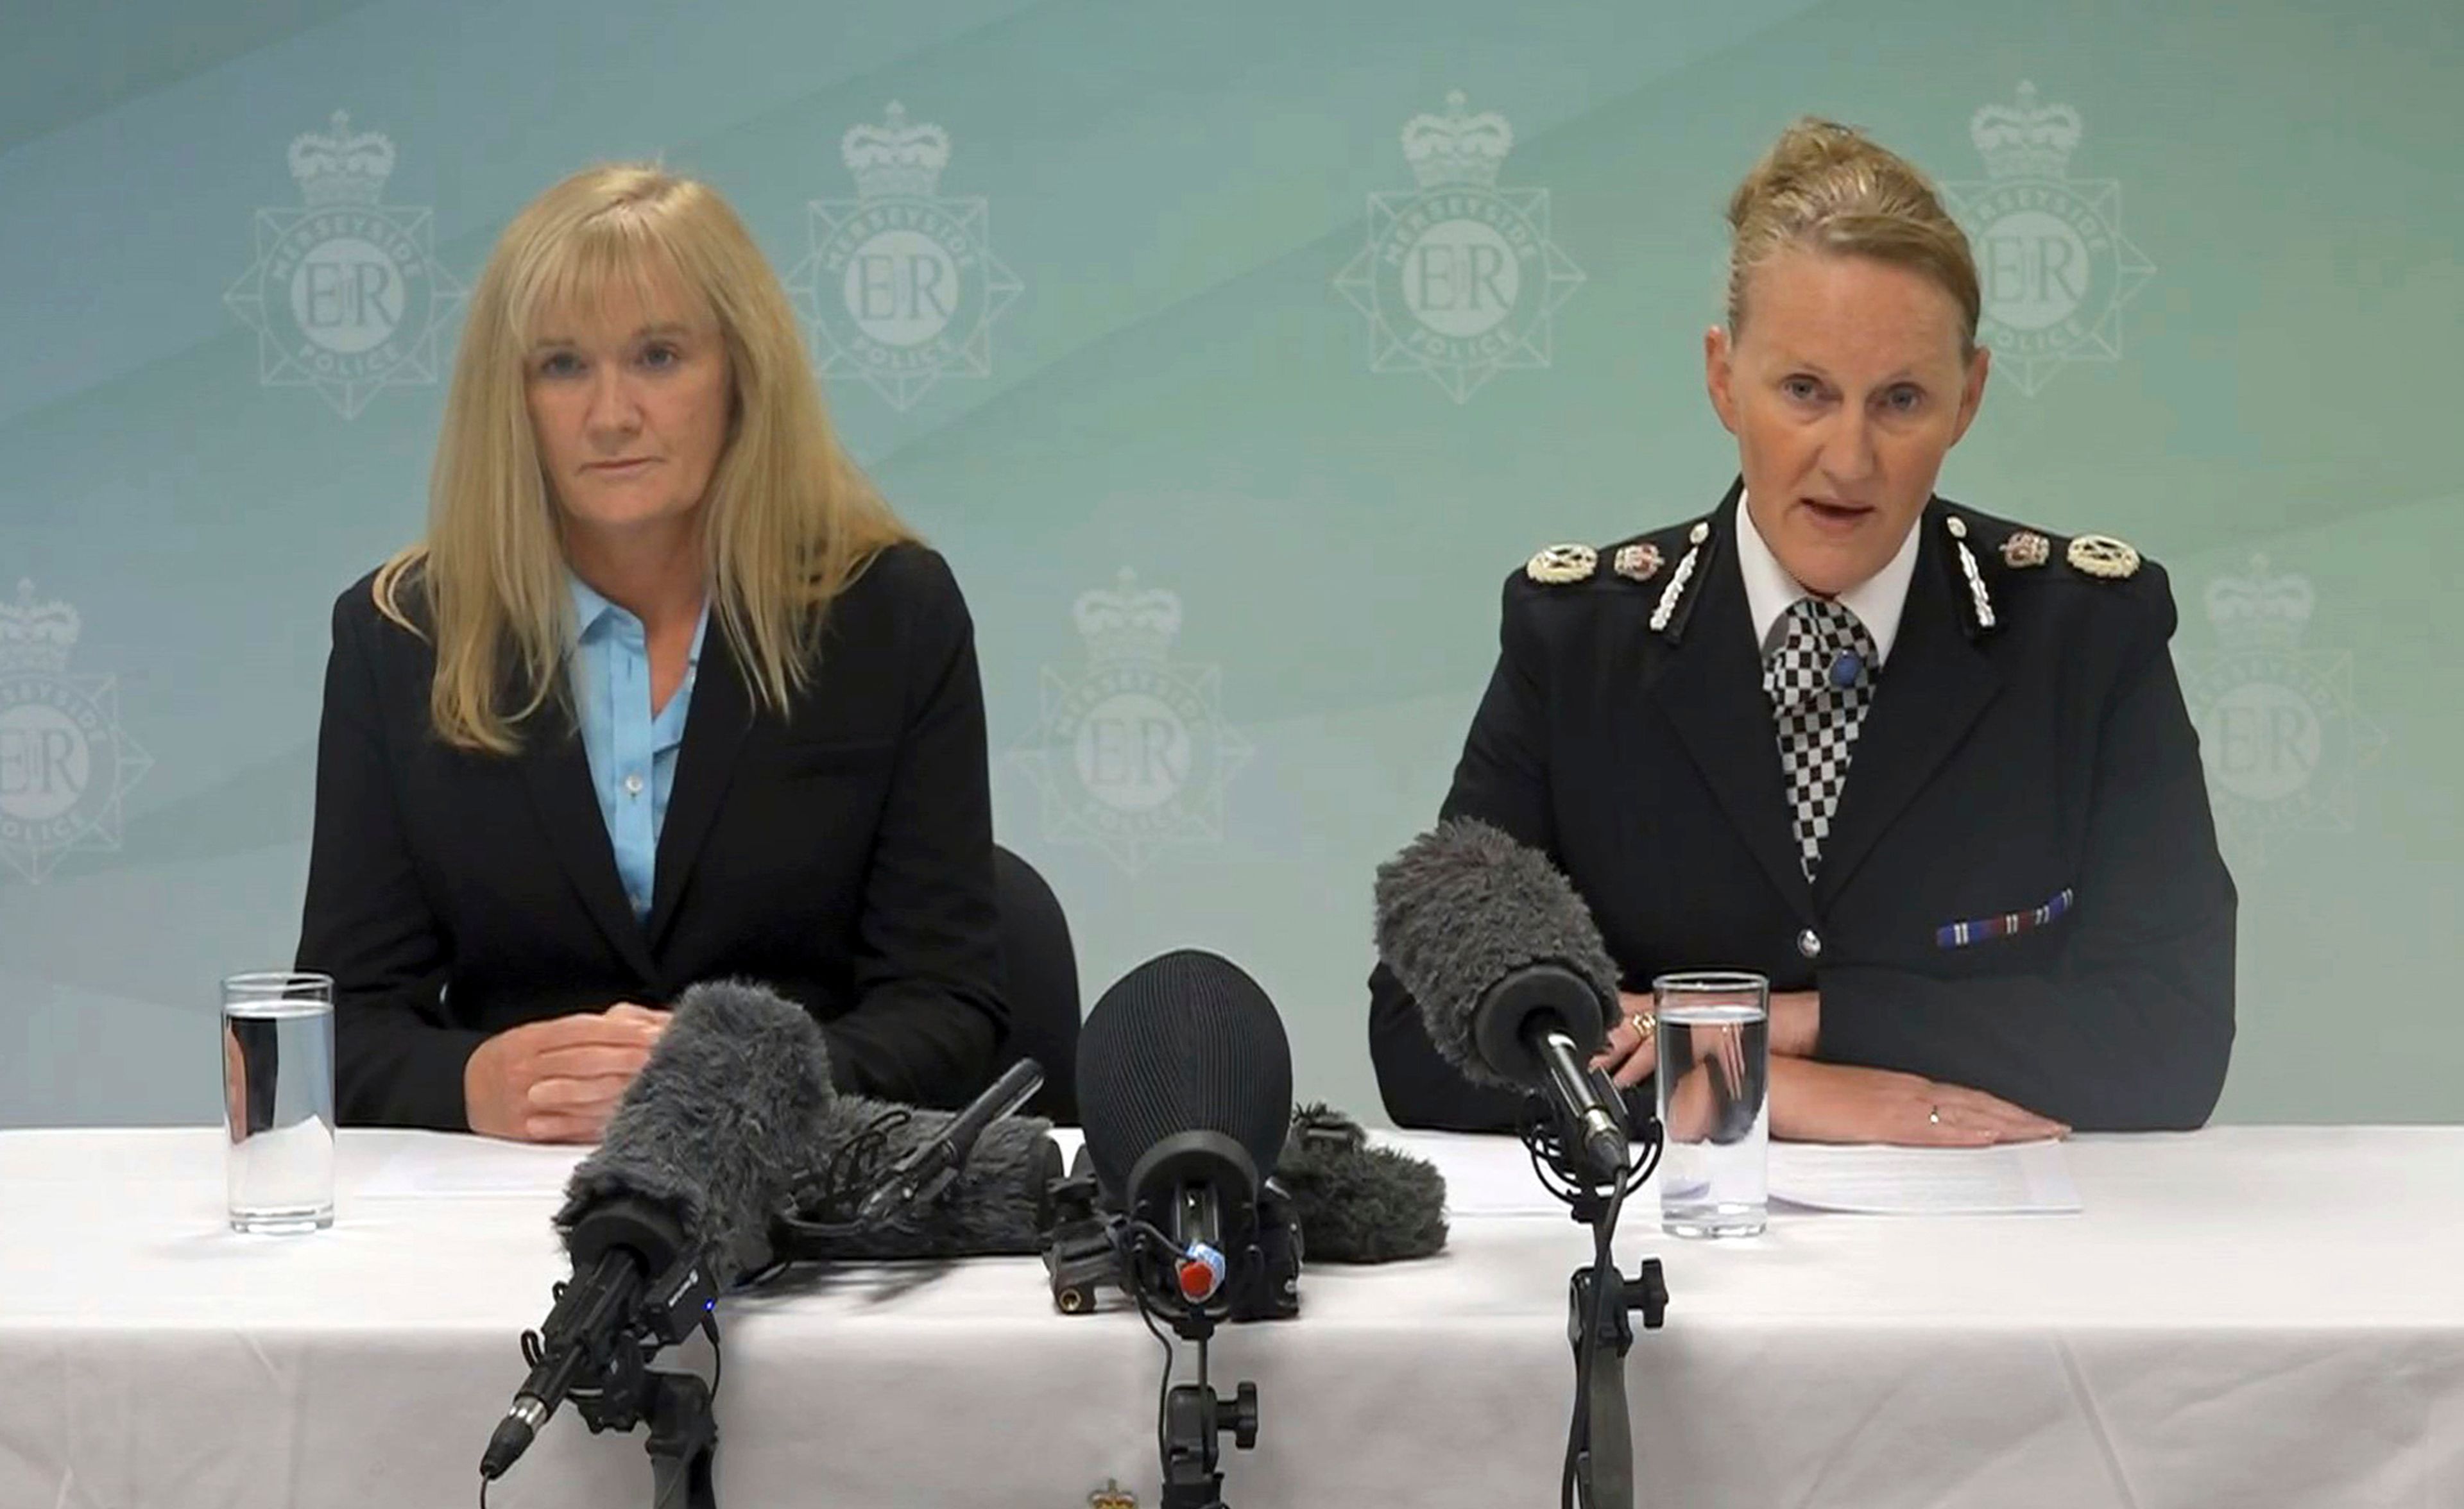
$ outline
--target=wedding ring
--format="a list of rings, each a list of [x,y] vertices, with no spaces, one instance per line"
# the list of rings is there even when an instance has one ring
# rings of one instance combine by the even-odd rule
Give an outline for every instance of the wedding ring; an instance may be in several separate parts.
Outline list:
[[[1637,1036],[1638,1043],[1648,1042],[1656,1032],[1657,1023],[1655,1014],[1648,1012],[1637,1012],[1629,1015],[1626,1019],[1628,1025],[1633,1028]]]

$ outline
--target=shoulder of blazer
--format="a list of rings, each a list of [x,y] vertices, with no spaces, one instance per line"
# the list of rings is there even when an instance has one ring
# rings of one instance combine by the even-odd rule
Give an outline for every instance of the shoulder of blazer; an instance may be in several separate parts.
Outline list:
[[[2048,620],[2065,629],[2153,633],[2161,644],[2175,626],[2176,611],[2166,569],[2123,540],[2099,533],[2066,536],[1983,513],[1937,496],[1928,506],[1922,527],[1938,532],[1946,569],[1972,617],[1978,591],[1997,619]],[[1974,563],[1979,588],[1966,583],[1967,560]]]
[[[1711,556],[1721,544],[1711,514],[1705,514],[1599,546],[1562,544],[1546,547],[1507,576],[1504,588],[1505,611],[1508,617],[1550,627],[1575,622],[1590,623],[1639,618],[1655,634],[1680,635]]]
[[[330,623],[336,649],[347,648],[371,662],[391,665],[407,656],[411,665],[432,668],[434,654],[425,597],[414,580],[398,597],[398,602],[417,627],[408,627],[385,614],[376,601],[374,588],[378,573],[372,570],[343,590],[334,602]]]
[[[850,581],[842,597],[881,596],[905,605],[943,602],[957,596],[956,580],[944,557],[921,541],[908,540],[891,544],[875,554]]]
[[[897,652],[934,665],[945,660],[975,634],[957,580],[940,552],[914,540],[903,540],[875,554],[837,595],[811,642],[825,657],[837,648],[870,647],[873,651],[901,646]]]

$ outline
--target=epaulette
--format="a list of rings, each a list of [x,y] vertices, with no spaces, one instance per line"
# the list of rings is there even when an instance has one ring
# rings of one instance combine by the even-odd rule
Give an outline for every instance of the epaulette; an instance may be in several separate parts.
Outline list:
[[[1535,553],[1526,564],[1525,574],[1529,580],[1545,585],[1568,585],[1589,580],[1595,575],[1598,561],[1597,552],[1592,546],[1576,543],[1550,545]]]
[[[1684,525],[1659,530],[1602,548],[1572,543],[1549,546],[1533,555],[1524,567],[1527,580],[1547,586],[1563,587],[1594,582],[1653,593],[1649,628],[1673,640],[1680,637],[1695,598],[1692,587],[1707,565],[1715,533],[1708,516]],[[1668,564],[1670,554],[1677,556],[1673,569]]]
[[[1971,517],[1952,508],[1942,514],[1941,526],[1948,539],[1945,556],[1952,574],[1954,594],[1964,602],[1963,624],[1971,639],[1997,626],[1999,610],[1991,588],[2002,579],[2060,564],[2060,569],[2099,581],[2124,581],[2140,571],[2144,559],[2135,548],[2115,536],[2093,534],[2078,536],[2063,543],[2038,530]]]

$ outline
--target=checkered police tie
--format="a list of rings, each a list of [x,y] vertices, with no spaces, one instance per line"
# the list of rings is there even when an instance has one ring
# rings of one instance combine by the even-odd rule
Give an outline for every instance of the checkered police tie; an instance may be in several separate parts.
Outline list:
[[[1872,697],[1877,648],[1869,633],[1851,610],[1835,601],[1804,597],[1792,604],[1783,617],[1784,636],[1765,666],[1765,689],[1772,702],[1782,762],[1790,785],[1793,830],[1807,880],[1814,879],[1848,772],[1852,752]]]

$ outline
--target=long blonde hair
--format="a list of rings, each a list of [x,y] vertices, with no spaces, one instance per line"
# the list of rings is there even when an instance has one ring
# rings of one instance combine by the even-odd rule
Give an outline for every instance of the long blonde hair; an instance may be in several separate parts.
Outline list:
[[[543,317],[595,302],[619,286],[644,295],[661,282],[700,299],[719,328],[734,391],[728,436],[702,504],[702,537],[712,613],[762,707],[781,711],[810,675],[809,631],[831,602],[884,547],[912,537],[837,443],[784,289],[740,220],[713,187],[649,164],[607,164],[585,169],[549,189],[517,213],[496,243],[471,296],[430,476],[427,538],[386,560],[375,579],[375,601],[387,618],[432,638],[437,657],[429,702],[435,732],[453,746],[504,754],[519,748],[516,726],[552,701],[569,707],[563,672],[572,618],[558,520],[527,411],[525,362]],[[423,629],[408,600],[415,591],[428,622]]]
[[[1730,335],[1740,332],[1747,314],[1747,286],[1752,270],[1791,245],[1871,258],[1917,270],[1951,295],[1964,315],[1962,357],[1972,355],[1981,304],[1979,280],[1968,237],[1942,205],[1924,172],[1853,127],[1807,117],[1790,125],[1732,192],[1727,211],[1731,242],[1727,298]]]

